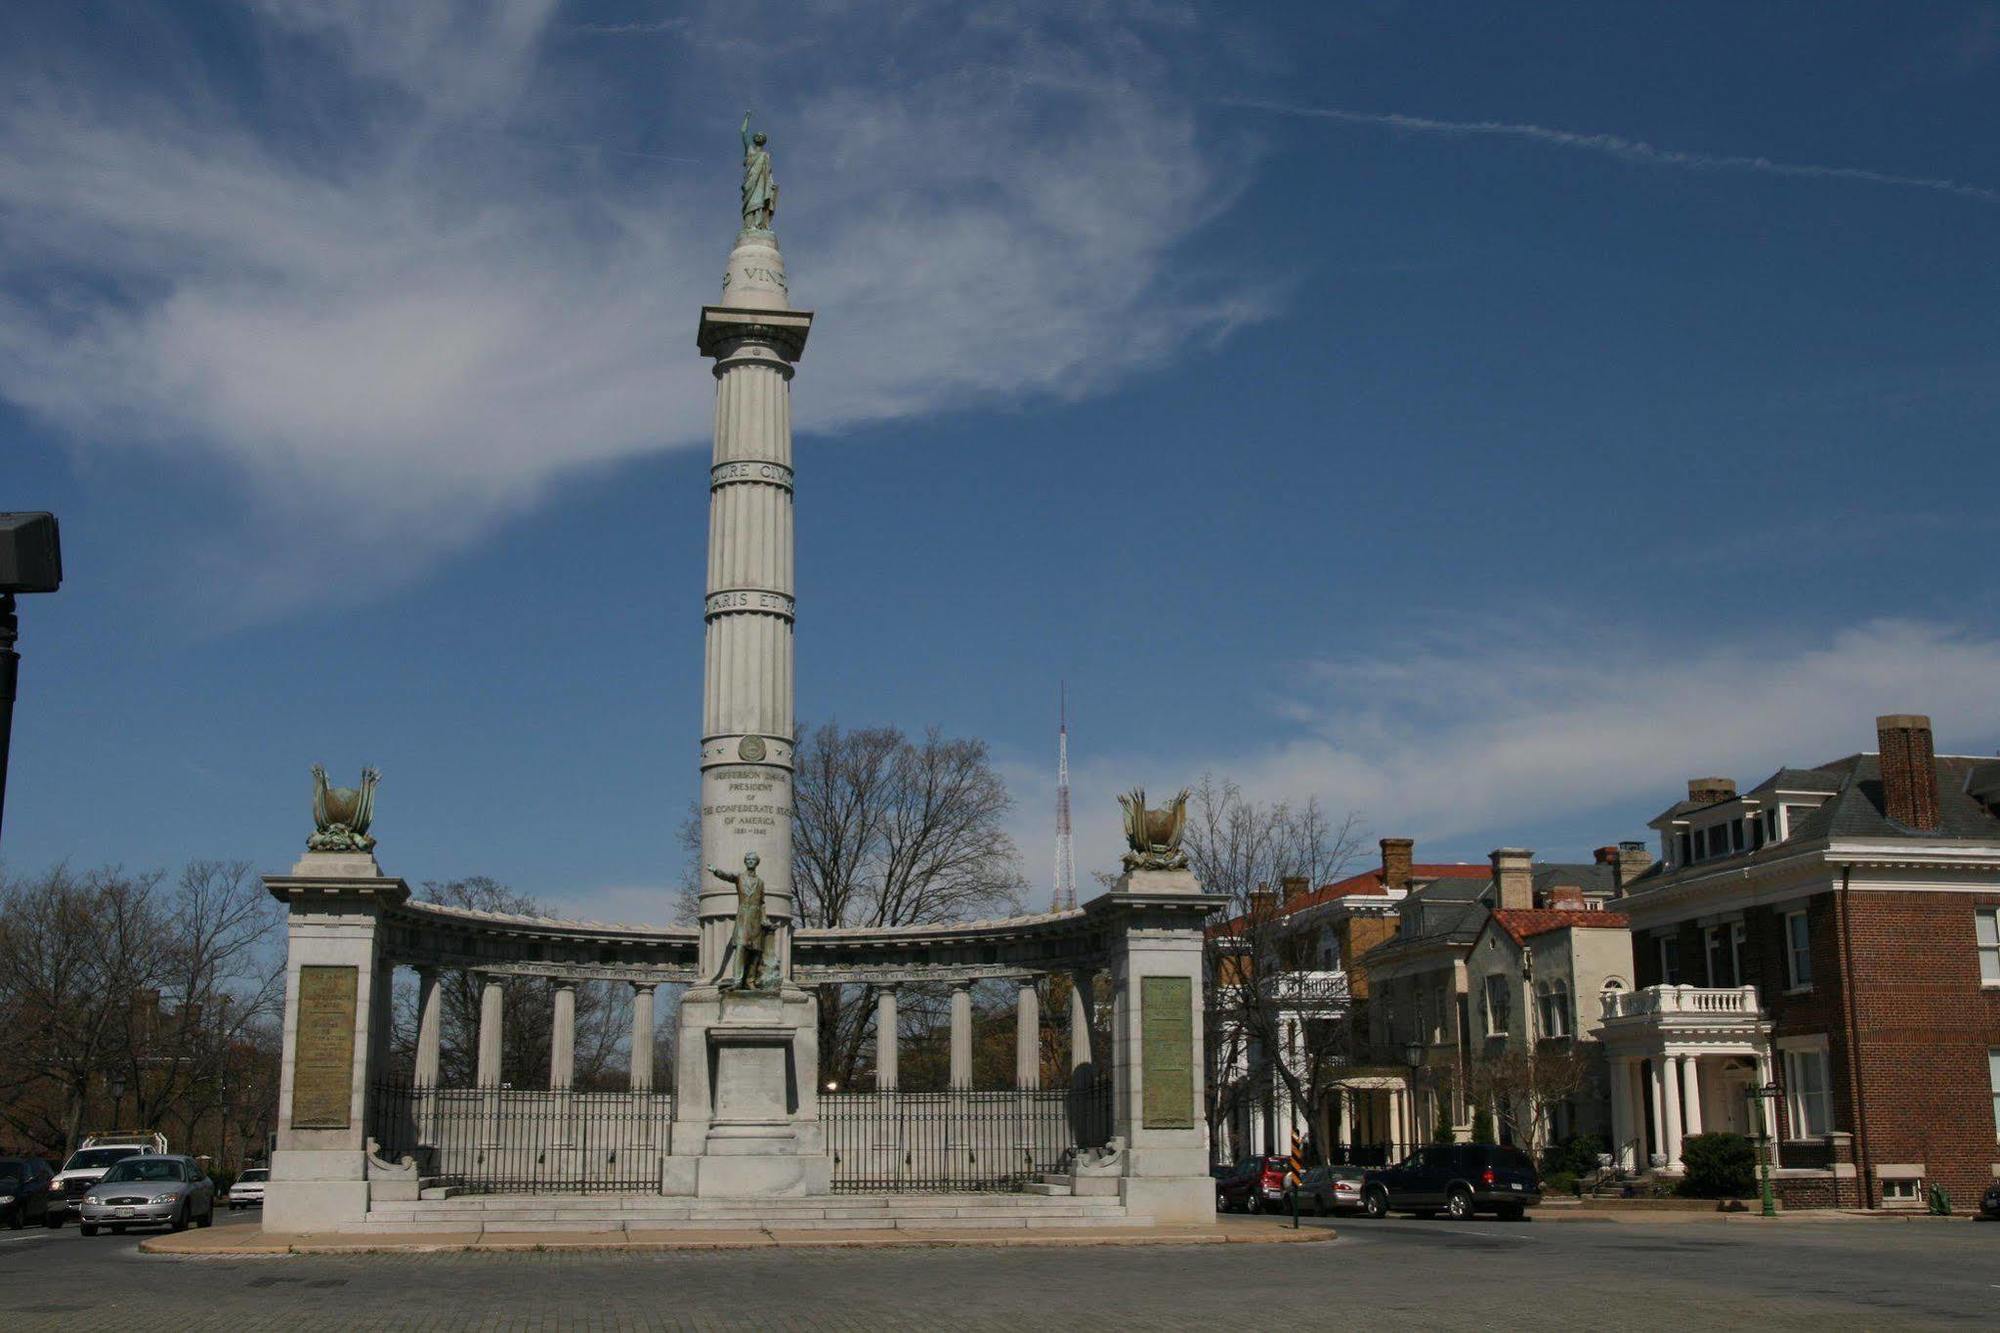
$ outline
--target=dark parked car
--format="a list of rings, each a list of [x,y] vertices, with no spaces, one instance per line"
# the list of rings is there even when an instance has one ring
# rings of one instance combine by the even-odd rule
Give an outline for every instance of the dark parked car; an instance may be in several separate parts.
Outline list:
[[[54,1173],[47,1163],[37,1158],[25,1157],[0,1157],[0,1224],[12,1229],[19,1229],[31,1220],[48,1223]]]
[[[1363,1206],[1364,1169],[1352,1166],[1321,1166],[1308,1168],[1303,1177],[1300,1192],[1300,1210],[1321,1216],[1360,1211]]]
[[[1980,1215],[1989,1220],[2000,1221],[2000,1182],[1996,1182],[1982,1196],[1979,1206]]]
[[[1284,1211],[1288,1206],[1285,1197],[1285,1178],[1291,1168],[1289,1158],[1280,1156],[1264,1156],[1244,1160],[1215,1182],[1217,1211]]]
[[[1530,1158],[1517,1148],[1469,1144],[1441,1144],[1422,1147],[1398,1165],[1367,1171],[1362,1203],[1367,1216],[1379,1218],[1394,1210],[1432,1216],[1441,1210],[1456,1219],[1468,1219],[1481,1211],[1516,1220],[1541,1201],[1538,1176]]]

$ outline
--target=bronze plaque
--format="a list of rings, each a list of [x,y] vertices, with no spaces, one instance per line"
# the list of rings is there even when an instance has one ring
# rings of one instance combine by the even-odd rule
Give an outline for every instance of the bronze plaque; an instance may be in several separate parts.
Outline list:
[[[1143,1126],[1147,1128],[1178,1129],[1194,1128],[1193,1033],[1193,980],[1186,977],[1143,977],[1140,984],[1143,1080]]]
[[[299,969],[291,1126],[295,1129],[345,1129],[350,1127],[356,1014],[358,995],[358,967],[351,966],[304,965]]]

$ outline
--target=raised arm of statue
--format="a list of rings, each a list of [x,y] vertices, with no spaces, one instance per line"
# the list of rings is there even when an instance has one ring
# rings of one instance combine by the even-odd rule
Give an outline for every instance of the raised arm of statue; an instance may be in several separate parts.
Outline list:
[[[722,870],[713,866],[708,866],[708,872],[719,879],[732,884],[738,883],[740,879],[739,874]]]
[[[740,134],[743,150],[747,157],[752,147],[752,136],[749,128],[751,116],[751,112],[746,110],[741,127]]]

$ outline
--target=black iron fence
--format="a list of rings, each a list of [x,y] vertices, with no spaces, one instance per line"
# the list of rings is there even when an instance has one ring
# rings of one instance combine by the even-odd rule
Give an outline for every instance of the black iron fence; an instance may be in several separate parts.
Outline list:
[[[1071,1088],[925,1092],[875,1091],[826,1093],[819,1098],[819,1116],[833,1164],[833,1190],[839,1192],[1020,1191],[1037,1173],[1060,1170],[1076,1150],[1102,1146],[1111,1135],[1112,1099],[1110,1079],[1100,1078]]]
[[[675,1107],[672,1092],[597,1092],[500,1088],[451,1089],[380,1083],[371,1088],[368,1131],[386,1160],[415,1157],[425,1175],[474,1193],[657,1193]]]

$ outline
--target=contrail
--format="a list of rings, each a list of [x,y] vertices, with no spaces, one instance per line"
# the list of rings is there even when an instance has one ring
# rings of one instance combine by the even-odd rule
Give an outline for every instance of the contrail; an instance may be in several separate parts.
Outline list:
[[[1390,113],[1367,113],[1331,107],[1309,107],[1243,98],[1217,99],[1219,104],[1274,113],[1448,136],[1486,136],[1518,139],[1613,157],[1621,160],[1700,171],[1729,171],[1920,189],[1991,203],[2000,203],[2000,190],[1939,178],[1909,176],[1858,168],[1780,162],[1757,156],[1721,155],[1668,149],[1610,134],[1583,134],[1531,124],[1493,121],[1459,122]]]

